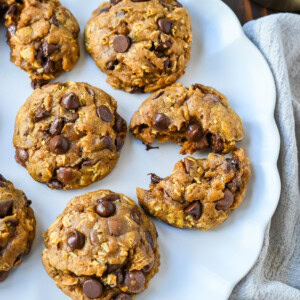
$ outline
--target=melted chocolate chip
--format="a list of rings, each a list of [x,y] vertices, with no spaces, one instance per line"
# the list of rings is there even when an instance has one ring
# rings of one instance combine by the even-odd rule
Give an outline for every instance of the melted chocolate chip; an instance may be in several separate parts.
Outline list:
[[[50,188],[54,189],[52,188],[60,190],[64,188],[64,184],[61,182],[57,180],[54,179],[47,184]]]
[[[138,293],[142,292],[145,286],[145,275],[140,271],[132,271],[126,273],[124,282],[128,289],[128,292],[133,293]]]
[[[144,273],[148,273],[152,270],[154,265],[154,261],[152,261],[152,262],[142,268],[142,270]]]
[[[119,196],[118,194],[109,194],[103,197],[98,199],[99,204],[101,201],[115,201],[121,198]]]
[[[79,118],[79,114],[77,113],[72,113],[71,117],[66,117],[64,118],[66,122],[71,122],[72,123],[77,122],[75,121]]]
[[[115,272],[120,269],[121,269],[123,265],[121,264],[107,264],[107,273],[111,273]]]
[[[114,61],[109,61],[106,66],[106,69],[111,71],[115,69],[115,66],[119,64],[119,61],[117,60],[112,60]]]
[[[91,88],[87,87],[89,88],[86,88],[86,90],[90,96],[95,97],[95,91]]]
[[[113,118],[113,116],[110,110],[107,106],[103,105],[101,105],[101,106],[97,108],[97,114],[99,118],[105,122],[112,122]]]
[[[234,201],[234,196],[232,192],[229,189],[225,189],[224,194],[224,198],[216,202],[216,208],[217,210],[221,210],[225,211],[229,209],[232,205]]]
[[[122,148],[124,144],[124,140],[120,137],[117,137],[115,141],[117,151],[118,151],[119,153]]]
[[[135,86],[134,85],[130,91],[131,94],[144,93],[144,87]]]
[[[152,250],[156,249],[155,248],[155,244],[153,239],[149,231],[146,231],[145,233],[145,237],[150,246],[151,246]]]
[[[33,79],[31,82],[31,87],[34,89],[40,88],[50,82],[48,81],[50,80],[37,79]]]
[[[155,184],[157,184],[162,180],[164,179],[160,177],[153,173],[149,173],[148,175],[151,175],[151,184],[157,185]]]
[[[85,236],[80,232],[76,230],[75,230],[69,234],[67,238],[67,243],[69,247],[73,250],[78,249],[82,249],[84,247],[85,241]]]
[[[102,141],[102,142],[105,148],[106,149],[110,149],[108,150],[112,151],[114,150],[113,141],[111,137],[110,136],[106,136],[100,140]]]
[[[173,21],[170,20],[166,18],[160,18],[157,23],[159,28],[163,33],[170,34],[173,26]]]
[[[3,200],[1,201],[0,202],[0,218],[2,218],[12,215],[13,209],[13,200]]]
[[[52,137],[50,141],[49,146],[51,152],[57,154],[63,154],[67,153],[70,147],[70,143],[68,139],[61,135],[57,135],[53,137]]]
[[[16,162],[25,167],[26,163],[26,160],[27,162],[29,156],[28,155],[27,151],[22,149],[16,148],[15,157]]]
[[[197,150],[200,150],[205,149],[209,147],[209,143],[207,139],[207,136],[203,136],[200,140],[195,143],[195,146]]]
[[[54,14],[50,19],[50,21],[49,19],[50,23],[58,27],[59,26],[59,22]]]
[[[56,72],[56,66],[54,61],[52,61],[49,57],[43,65],[44,72],[47,74],[52,74]]]
[[[74,176],[73,169],[70,167],[62,167],[57,170],[57,176],[58,180],[67,185],[67,184],[71,184],[74,178]]]
[[[125,225],[123,221],[120,219],[116,218],[114,219],[108,219],[108,227],[110,235],[117,236],[118,236],[122,235],[125,231]]]
[[[69,94],[64,96],[61,102],[61,104],[65,109],[70,110],[77,110],[80,106],[80,102],[78,97],[75,93],[71,93]]]
[[[239,191],[242,185],[240,181],[239,182],[238,178],[234,178],[233,180],[226,185],[226,187],[232,191],[233,193]]]
[[[218,153],[222,153],[224,149],[224,142],[222,138],[218,135],[212,135],[211,139],[211,143],[213,152]]]
[[[96,207],[96,212],[99,216],[104,217],[108,217],[112,216],[115,212],[116,211],[116,207],[114,203],[108,200],[103,200],[99,202]]]
[[[194,142],[198,141],[202,138],[203,134],[201,126],[196,124],[192,124],[194,125],[189,125],[186,132],[186,136],[188,140],[189,141]]]
[[[229,173],[232,169],[235,173],[238,169],[239,171],[240,165],[240,161],[237,159],[231,158],[227,158],[226,161],[227,162],[226,167],[226,171]]]
[[[153,124],[154,128],[160,131],[162,131],[167,130],[169,125],[170,125],[170,120],[166,115],[162,113],[159,113],[155,115],[153,119]]]
[[[42,48],[43,54],[45,57],[49,56],[54,52],[60,48],[59,45],[54,44],[45,42],[42,44]]]
[[[39,107],[36,111],[34,116],[33,119],[33,120],[35,123],[47,118],[50,116],[50,112],[46,110],[42,107]]]
[[[131,41],[129,37],[125,35],[120,35],[116,36],[113,42],[113,46],[115,51],[119,53],[123,53],[127,52],[131,45]]]
[[[53,123],[52,123],[50,127],[49,132],[52,135],[59,135],[61,132],[63,128],[63,121],[58,118],[57,117]]]
[[[141,215],[142,215],[138,208],[134,207],[131,211],[130,215],[131,219],[135,221],[136,223],[140,225],[141,223]]]
[[[118,133],[120,133],[126,125],[126,123],[124,119],[117,113],[115,113],[115,123],[113,127],[114,130]]]
[[[11,218],[7,220],[6,221],[5,223],[10,226],[14,228],[16,228],[18,226],[19,222],[16,218]]]
[[[184,210],[186,211],[184,211],[186,215],[190,215],[192,216],[194,220],[199,220],[201,216],[202,212],[202,206],[200,202],[201,201],[195,201]]]
[[[92,299],[99,298],[101,295],[103,291],[103,285],[98,280],[92,279],[87,279],[83,284],[83,288],[82,286],[83,292],[88,298]]]

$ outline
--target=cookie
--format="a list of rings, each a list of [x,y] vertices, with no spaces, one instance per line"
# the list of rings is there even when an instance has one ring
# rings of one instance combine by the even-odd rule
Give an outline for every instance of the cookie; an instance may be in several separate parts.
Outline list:
[[[147,145],[151,143],[156,139],[161,143],[167,141],[171,141],[181,146],[181,154],[191,154],[198,150],[209,148],[216,153],[227,153],[235,149],[237,141],[243,140],[243,133],[242,122],[240,118],[229,105],[225,96],[214,89],[200,84],[195,84],[186,89],[181,83],[176,83],[165,89],[159,91],[152,95],[142,103],[140,107],[133,116],[130,123],[130,130],[133,135]]]
[[[55,0],[40,1],[38,0],[23,0],[23,4],[17,3],[11,5],[6,14],[6,22],[8,43],[11,50],[11,61],[17,66],[29,73],[34,88],[39,87],[48,81],[58,76],[65,71],[71,71],[79,58],[79,45],[77,39],[79,32],[79,26],[77,21],[68,9],[62,6],[59,1]]]
[[[147,288],[150,280],[158,271],[160,260],[156,229],[153,223],[133,201],[124,195],[115,193],[108,190],[100,190],[72,199],[63,212],[44,234],[46,248],[42,254],[42,262],[49,276],[54,279],[56,284],[63,292],[74,300],[96,299],[101,300],[130,300]]]
[[[101,71],[107,74],[107,82],[114,88],[121,89],[128,92],[150,92],[174,83],[177,79],[183,75],[191,54],[191,46],[192,38],[190,17],[187,10],[178,2],[174,0],[113,0],[102,3],[93,13],[85,28],[85,42],[86,48]]]
[[[27,199],[23,191],[17,190],[11,182],[7,180],[0,174],[0,282],[4,281],[8,276],[10,271],[11,270],[19,266],[30,251],[35,235],[35,229],[36,223],[33,210],[30,207],[31,201]]]
[[[203,230],[209,230],[218,226],[227,219],[232,210],[236,209],[242,202],[245,196],[247,185],[251,175],[250,164],[244,149],[240,149],[233,152],[232,158],[228,158],[211,153],[207,159],[196,159],[192,157],[186,157],[183,161],[179,161],[175,166],[171,175],[165,178],[161,178],[154,174],[151,175],[151,179],[150,190],[145,190],[137,187],[137,195],[140,204],[145,210],[155,217],[168,224],[180,228],[193,228]]]
[[[5,14],[9,7],[9,6],[15,2],[15,0],[0,0],[0,18],[2,18]]]
[[[71,189],[80,188],[91,184],[103,178],[110,173],[117,163],[126,135],[127,128],[126,123],[117,112],[117,102],[110,96],[103,91],[88,84],[84,83],[67,82],[49,84],[35,90],[20,109],[16,118],[13,142],[16,149],[16,161],[26,168],[31,176],[37,181],[47,183],[49,187],[57,189]]]

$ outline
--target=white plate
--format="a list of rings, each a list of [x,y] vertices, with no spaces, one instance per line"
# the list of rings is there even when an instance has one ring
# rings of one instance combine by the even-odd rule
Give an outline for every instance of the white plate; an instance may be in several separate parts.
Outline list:
[[[156,221],[158,230],[161,255],[161,266],[160,271],[151,282],[149,289],[136,299],[147,300],[184,300],[188,299],[217,300],[226,299],[234,286],[252,267],[261,249],[264,231],[278,203],[280,188],[280,181],[276,164],[279,151],[280,140],[273,116],[275,104],[275,93],[274,82],[268,66],[260,53],[245,36],[237,19],[230,9],[219,0],[181,0],[192,16],[193,30],[192,58],[185,75],[179,80],[187,86],[197,82],[215,87],[226,95],[230,103],[243,120],[246,138],[240,145],[246,148],[252,163],[253,174],[244,203],[230,217],[221,227],[209,232],[176,229]],[[111,174],[103,180],[84,189],[72,191],[52,191],[46,186],[33,181],[26,171],[14,161],[14,150],[12,144],[14,121],[17,111],[31,92],[28,75],[9,62],[9,49],[5,44],[4,27],[1,31],[0,62],[1,93],[0,98],[0,173],[14,182],[16,187],[23,190],[32,201],[38,224],[36,238],[31,253],[22,266],[10,274],[9,278],[1,286],[0,295],[1,299],[43,300],[60,300],[68,298],[55,285],[53,280],[48,277],[42,266],[40,258],[43,247],[42,234],[62,211],[70,199],[78,195],[104,188],[123,193],[136,200],[135,187],[148,187],[149,181],[147,173],[154,172],[161,176],[169,175],[175,163],[183,157],[179,153],[180,147],[173,144],[160,145],[160,149],[146,152],[144,146],[129,135],[117,166]],[[65,0],[61,2],[70,9],[79,21],[81,28],[80,42],[82,48],[80,60],[72,72],[62,75],[58,80],[85,81],[108,92],[118,101],[120,114],[129,122],[133,113],[148,95],[132,95],[112,89],[105,81],[105,75],[100,72],[92,60],[84,51],[82,34],[87,20],[100,1]]]

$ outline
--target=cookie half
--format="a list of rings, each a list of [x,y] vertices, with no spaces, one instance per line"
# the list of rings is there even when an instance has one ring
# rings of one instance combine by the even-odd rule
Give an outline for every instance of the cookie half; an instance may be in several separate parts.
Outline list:
[[[161,178],[152,173],[151,179],[150,190],[145,190],[137,187],[137,195],[140,205],[150,214],[164,222],[176,227],[183,228],[193,228],[203,230],[209,230],[218,226],[227,219],[232,210],[236,209],[242,202],[245,196],[247,185],[251,175],[250,164],[244,149],[240,149],[233,152],[232,158],[228,158],[214,154],[209,154],[208,159],[196,159],[192,157],[186,157],[183,161],[179,161],[175,166],[171,175],[165,178]]]
[[[11,4],[5,15],[6,22],[8,43],[11,50],[11,60],[14,64],[30,74],[33,88],[39,87],[48,81],[58,76],[65,71],[71,71],[79,58],[79,45],[77,39],[79,32],[79,26],[77,21],[69,10],[63,6],[56,0],[38,1],[40,0],[25,0]]]
[[[186,66],[190,58],[192,37],[190,17],[187,10],[178,2],[174,0],[150,0],[146,1],[128,0],[113,0],[102,3],[93,13],[85,28],[85,44],[88,51],[101,71],[107,74],[107,81],[112,87],[130,92],[150,92],[171,84],[184,74]]]
[[[67,82],[50,84],[35,90],[18,112],[16,119],[13,142],[16,149],[16,161],[26,168],[31,176],[37,181],[48,184],[51,188],[60,189],[72,189],[84,187],[101,179],[110,173],[117,163],[126,135],[127,128],[126,123],[117,112],[117,102],[110,96],[103,91],[88,84],[84,83]]]
[[[227,153],[235,149],[237,141],[243,140],[243,131],[242,122],[240,118],[229,105],[225,96],[214,89],[200,84],[195,84],[186,89],[181,83],[176,83],[165,89],[159,91],[152,95],[142,103],[140,107],[133,116],[130,123],[130,130],[133,135],[147,145],[151,143],[157,139],[160,143],[170,141],[182,146],[181,154],[191,154],[198,150],[210,148],[217,153]]]
[[[101,190],[72,199],[64,211],[44,234],[46,248],[43,252],[42,259],[45,268],[50,277],[54,279],[57,286],[67,295],[75,300],[97,299],[102,300],[130,300],[147,288],[150,280],[158,271],[160,259],[155,226],[134,201],[122,194],[118,194],[108,190]]]
[[[35,229],[36,223],[33,210],[30,207],[31,201],[27,199],[23,191],[17,190],[11,182],[7,180],[0,174],[0,282],[4,281],[8,276],[10,271],[11,270],[19,266],[30,251],[35,235]]]

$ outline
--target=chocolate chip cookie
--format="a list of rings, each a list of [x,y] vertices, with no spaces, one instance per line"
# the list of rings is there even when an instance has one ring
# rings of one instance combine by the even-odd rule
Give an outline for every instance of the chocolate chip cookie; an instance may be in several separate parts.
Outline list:
[[[150,190],[145,190],[137,187],[137,195],[140,204],[147,212],[170,225],[181,228],[193,228],[203,230],[209,230],[220,225],[227,219],[231,211],[237,208],[243,201],[246,191],[247,185],[251,175],[250,164],[244,149],[240,149],[233,152],[232,158],[228,158],[211,153],[207,159],[196,159],[192,157],[186,157],[183,161],[179,161],[176,165],[171,175],[165,178],[161,178],[154,174],[151,174],[151,179]]]
[[[147,288],[150,280],[158,271],[160,260],[157,239],[157,233],[154,225],[151,221],[135,203],[135,202],[124,195],[115,193],[108,190],[101,190],[72,199],[64,211],[44,234],[46,248],[43,252],[42,259],[44,266],[50,277],[54,279],[57,286],[67,295],[75,300],[97,299],[114,300],[130,300]]]
[[[2,18],[5,14],[9,7],[11,5],[16,2],[14,1],[16,0],[0,0],[0,18]]]
[[[35,90],[20,109],[16,118],[13,142],[16,149],[16,161],[26,168],[31,176],[36,180],[43,183],[47,183],[49,187],[57,189],[72,189],[84,187],[103,178],[111,172],[118,160],[126,135],[127,128],[126,123],[117,112],[117,102],[110,96],[103,91],[88,84],[84,83],[67,82],[49,84]]]
[[[19,266],[30,251],[35,235],[35,227],[36,223],[33,211],[30,207],[31,201],[27,199],[23,192],[14,188],[13,184],[7,180],[0,174],[0,283],[8,277],[10,270]]]
[[[191,54],[191,46],[192,38],[190,17],[187,10],[176,0],[113,0],[103,3],[93,13],[86,26],[85,37],[86,48],[102,72],[107,73],[107,81],[112,87],[130,92],[150,92],[174,83],[177,79],[183,75]]]
[[[29,74],[34,88],[39,87],[48,81],[58,76],[63,72],[72,70],[79,57],[79,46],[77,40],[79,30],[79,26],[77,21],[68,9],[62,6],[58,0],[48,0],[44,1],[36,0],[25,0],[11,5],[6,13],[6,22],[8,43],[11,50],[11,61],[17,66],[21,68]]]
[[[195,84],[186,89],[181,83],[176,83],[151,95],[148,99],[144,101],[138,110],[133,116],[130,123],[130,130],[133,135],[147,145],[151,143],[156,139],[161,142],[171,141],[181,146],[181,154],[192,153],[196,151],[208,148],[212,149],[216,153],[227,153],[235,149],[236,142],[243,139],[243,133],[242,122],[240,118],[229,105],[225,96],[214,89],[200,84]]]

